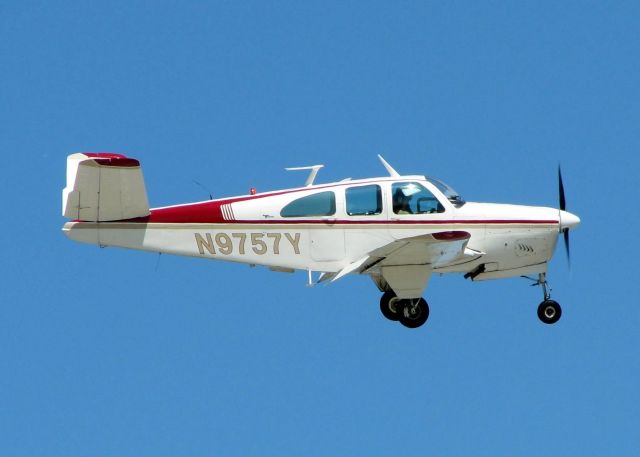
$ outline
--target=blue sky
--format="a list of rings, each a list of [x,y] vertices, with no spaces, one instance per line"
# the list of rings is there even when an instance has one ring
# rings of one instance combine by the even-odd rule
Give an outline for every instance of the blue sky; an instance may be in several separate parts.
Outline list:
[[[639,324],[635,254],[640,140],[638,2],[102,2],[5,1],[0,3],[0,144],[4,174],[0,189],[4,195],[3,256],[0,273],[0,454],[13,456],[88,455],[152,456],[269,455],[631,456],[640,453]],[[381,152],[400,173],[436,175],[455,186],[467,200],[556,206],[557,200],[556,164],[562,162],[569,209],[582,217],[582,225],[572,233],[572,266],[569,270],[560,250],[549,268],[554,297],[563,305],[563,318],[556,326],[541,325],[535,314],[542,293],[521,278],[472,284],[455,275],[433,278],[425,295],[431,306],[430,322],[415,332],[390,323],[378,313],[379,292],[366,277],[349,277],[329,287],[305,288],[305,274],[272,274],[265,269],[76,244],[62,236],[60,208],[66,155],[79,151],[124,152],[142,162],[151,203],[158,206],[208,198],[198,181],[217,197],[300,185],[303,175],[284,172],[283,167],[324,163],[318,181],[385,175],[375,155]]]

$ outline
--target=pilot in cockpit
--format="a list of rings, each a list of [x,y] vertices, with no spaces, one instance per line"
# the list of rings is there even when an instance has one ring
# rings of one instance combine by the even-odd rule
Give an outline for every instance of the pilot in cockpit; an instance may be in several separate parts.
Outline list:
[[[394,213],[399,214],[413,214],[410,205],[411,195],[408,196],[404,194],[403,189],[399,188],[394,192],[393,199],[393,209]]]

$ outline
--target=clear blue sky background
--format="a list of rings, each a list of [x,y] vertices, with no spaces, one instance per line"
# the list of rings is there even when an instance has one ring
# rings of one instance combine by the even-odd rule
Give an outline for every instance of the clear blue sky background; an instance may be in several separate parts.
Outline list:
[[[0,107],[3,213],[0,306],[0,456],[170,456],[236,455],[501,456],[523,455],[637,456],[640,452],[640,316],[637,255],[640,50],[638,2],[130,2],[0,1]],[[584,221],[572,235],[573,264],[570,272],[560,249],[550,266],[550,281],[565,313],[557,326],[541,325],[535,314],[542,292],[521,278],[473,284],[456,275],[433,278],[426,295],[432,307],[429,323],[414,332],[388,322],[378,313],[379,292],[366,277],[349,277],[329,287],[305,288],[305,274],[278,274],[259,268],[158,255],[71,243],[61,234],[60,206],[67,154],[79,151],[113,151],[127,154],[142,161],[150,200],[156,206],[208,198],[197,179],[217,197],[300,185],[305,176],[284,172],[285,166],[325,163],[318,181],[386,174],[374,155],[381,152],[402,173],[435,175],[453,184],[467,200],[557,205],[556,166],[562,162],[569,208]]]

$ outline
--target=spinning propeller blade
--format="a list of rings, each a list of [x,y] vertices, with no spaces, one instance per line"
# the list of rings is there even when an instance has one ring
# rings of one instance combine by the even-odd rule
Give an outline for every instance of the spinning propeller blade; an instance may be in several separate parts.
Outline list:
[[[559,204],[560,210],[564,211],[566,208],[566,204],[564,187],[563,182],[560,165],[558,165],[558,171],[559,193]]]
[[[565,193],[560,165],[558,165],[558,177],[559,199],[559,209],[560,225],[564,240],[567,261],[570,268],[570,255],[569,232],[569,228],[562,228],[562,211],[566,211],[566,202]]]
[[[569,232],[569,228],[567,228],[563,229],[565,247],[567,259],[570,268],[571,263],[570,256]]]

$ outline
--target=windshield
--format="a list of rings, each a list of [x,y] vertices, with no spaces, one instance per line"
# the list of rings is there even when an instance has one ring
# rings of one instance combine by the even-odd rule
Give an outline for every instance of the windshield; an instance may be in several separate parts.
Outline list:
[[[427,177],[428,181],[438,188],[454,206],[458,208],[464,205],[465,201],[461,197],[454,189],[445,183],[435,178]]]

